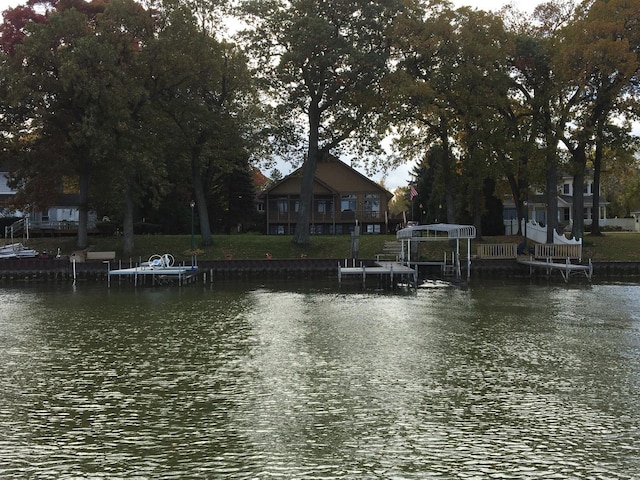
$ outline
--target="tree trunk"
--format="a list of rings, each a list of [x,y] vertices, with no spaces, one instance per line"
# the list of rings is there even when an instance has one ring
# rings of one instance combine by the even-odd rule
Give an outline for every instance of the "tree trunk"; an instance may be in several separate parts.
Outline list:
[[[602,163],[603,152],[602,143],[602,133],[601,128],[599,128],[600,132],[596,136],[597,139],[595,148],[594,167],[592,202],[592,219],[591,234],[592,236],[596,235],[601,236],[602,234],[599,223],[600,215],[600,210],[599,206],[600,200],[600,182]]]
[[[477,239],[482,241],[482,196],[479,188],[475,186],[473,188],[473,222],[476,229]]]
[[[584,186],[586,162],[586,154],[584,145],[580,145],[576,149],[572,151],[574,171],[573,190],[573,216],[572,237],[575,239],[582,239],[584,236]]]
[[[446,219],[447,223],[456,224],[455,205],[455,198],[453,182],[454,172],[453,167],[451,164],[451,154],[449,142],[448,129],[446,128],[446,120],[441,120],[441,125],[445,123],[445,126],[440,129],[440,133],[443,151],[443,176],[445,203]]]
[[[85,172],[80,174],[79,179],[79,202],[78,204],[79,216],[77,238],[77,249],[84,249],[88,247],[88,224],[89,202],[89,198],[90,174]]]
[[[307,245],[310,241],[310,223],[313,195],[313,186],[316,168],[319,152],[319,133],[320,117],[321,113],[318,105],[312,102],[309,111],[309,139],[308,152],[303,167],[303,175],[301,187],[299,209],[297,216],[295,231],[293,237],[293,242],[299,245]]]
[[[519,183],[513,174],[507,174],[507,179],[510,186],[511,193],[514,203],[516,210],[517,230],[516,235],[523,235],[522,226],[521,228],[523,216],[522,214],[523,210],[523,200],[521,197],[522,191],[519,187]]]
[[[192,177],[193,188],[198,214],[201,238],[201,244],[205,246],[210,246],[212,243],[212,237],[205,194],[202,179],[202,170],[200,164],[200,156],[201,152],[199,147],[197,147],[192,149],[191,155]]]
[[[546,157],[546,180],[545,188],[546,216],[547,235],[546,233],[546,242],[550,244],[554,244],[554,236],[558,223],[557,217],[558,207],[558,189],[557,185],[558,179],[556,152],[556,146],[547,146]]]
[[[131,186],[128,184],[124,193],[125,195],[124,201],[125,201],[123,216],[123,254],[130,257],[133,253],[134,247],[134,223],[133,206],[134,204],[131,192]]]

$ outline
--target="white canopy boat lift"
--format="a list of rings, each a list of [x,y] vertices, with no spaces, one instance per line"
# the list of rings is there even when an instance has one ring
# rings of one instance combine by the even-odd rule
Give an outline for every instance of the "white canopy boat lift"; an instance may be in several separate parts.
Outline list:
[[[421,242],[430,241],[446,241],[455,240],[456,244],[456,248],[453,262],[454,272],[458,280],[462,277],[460,261],[460,240],[466,240],[467,244],[467,254],[466,258],[467,266],[467,281],[470,277],[471,255],[471,239],[476,238],[476,228],[472,225],[444,224],[439,224],[419,225],[407,227],[398,231],[396,237],[402,244],[401,260],[408,266],[421,264],[419,258],[411,259],[411,251],[418,251],[417,246],[414,250],[412,246]]]

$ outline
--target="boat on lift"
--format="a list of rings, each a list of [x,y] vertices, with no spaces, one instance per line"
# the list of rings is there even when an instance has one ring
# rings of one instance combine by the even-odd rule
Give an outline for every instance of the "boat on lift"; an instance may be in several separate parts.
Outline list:
[[[37,251],[26,247],[21,243],[15,243],[6,245],[0,247],[0,259],[5,258],[34,258],[39,256],[39,252]]]

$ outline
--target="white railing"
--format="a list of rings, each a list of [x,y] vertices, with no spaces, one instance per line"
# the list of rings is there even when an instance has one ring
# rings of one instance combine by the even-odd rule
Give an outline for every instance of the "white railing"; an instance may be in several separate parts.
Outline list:
[[[479,244],[477,247],[477,254],[479,258],[489,259],[512,258],[517,258],[517,244],[513,243],[508,244]]]
[[[26,217],[15,222],[11,225],[5,227],[5,232],[4,237],[9,239],[13,242],[15,236],[21,233],[22,234],[22,238],[28,240],[29,238],[29,219]]]
[[[582,243],[576,243],[574,244],[535,244],[535,258],[554,259],[575,259],[582,260]]]

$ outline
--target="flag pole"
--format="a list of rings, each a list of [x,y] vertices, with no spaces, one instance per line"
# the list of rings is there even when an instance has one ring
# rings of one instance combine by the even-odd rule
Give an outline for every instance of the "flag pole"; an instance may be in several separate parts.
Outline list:
[[[411,180],[413,181],[409,182],[410,187],[410,191],[411,211],[411,218],[413,222],[414,220],[414,200],[418,193],[415,187],[415,181]]]

